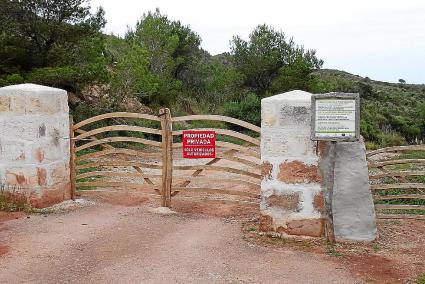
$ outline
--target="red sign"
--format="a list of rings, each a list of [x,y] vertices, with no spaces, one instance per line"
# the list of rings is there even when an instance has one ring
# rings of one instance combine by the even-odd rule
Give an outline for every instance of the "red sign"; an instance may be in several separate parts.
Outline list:
[[[183,158],[193,159],[206,158],[216,158],[215,147],[215,143],[216,135],[214,131],[197,131],[189,130],[187,131],[183,131],[182,139],[183,145]]]

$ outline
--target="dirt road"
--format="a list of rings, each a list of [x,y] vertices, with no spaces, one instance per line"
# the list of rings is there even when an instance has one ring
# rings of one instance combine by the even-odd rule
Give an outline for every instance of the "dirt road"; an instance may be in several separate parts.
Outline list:
[[[39,215],[33,215],[0,223],[0,267],[0,283],[356,283],[347,270],[322,255],[261,246],[244,240],[241,228],[241,221],[236,219],[187,213],[164,215],[151,212],[150,205],[141,205],[129,207],[104,203],[68,212]]]

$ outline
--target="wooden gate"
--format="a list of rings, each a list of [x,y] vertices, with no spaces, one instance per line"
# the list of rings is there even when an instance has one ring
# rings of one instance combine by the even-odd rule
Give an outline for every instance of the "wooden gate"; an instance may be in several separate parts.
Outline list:
[[[157,116],[146,114],[116,112],[99,115],[77,123],[73,124],[71,118],[71,172],[72,190],[97,187],[108,188],[112,187],[123,188],[137,188],[144,192],[161,194],[160,188],[164,178],[163,167],[168,165],[161,160],[167,141],[163,140],[172,132],[165,120],[165,115]],[[162,113],[169,114],[169,109],[164,109]],[[165,197],[161,202],[165,206]]]
[[[147,194],[155,193],[161,196],[161,205],[171,207],[171,197],[183,192],[192,194],[189,198],[194,198],[193,194],[214,195],[215,200],[220,195],[231,196],[230,201],[254,202],[258,204],[260,180],[260,161],[259,140],[260,128],[249,123],[229,117],[214,115],[197,115],[177,117],[172,118],[169,109],[161,109],[158,116],[134,113],[118,112],[99,115],[74,124],[71,117],[71,175],[73,198],[75,197],[75,191],[94,188],[133,188]],[[181,137],[183,130],[212,130],[217,134],[217,158],[191,160],[183,159]],[[212,127],[204,128],[196,127],[207,124]],[[198,121],[204,121],[201,125]]]
[[[172,134],[176,141],[173,143],[174,155],[173,168],[174,172],[171,196],[189,193],[189,198],[201,197],[217,200],[233,202],[251,202],[258,205],[261,175],[260,170],[260,127],[234,118],[216,115],[189,115],[191,116],[172,117],[173,129]],[[216,135],[216,159],[200,159],[190,160],[182,158],[182,148],[181,137],[184,130],[203,130],[214,131]],[[210,124],[209,128],[195,126],[200,125]]]

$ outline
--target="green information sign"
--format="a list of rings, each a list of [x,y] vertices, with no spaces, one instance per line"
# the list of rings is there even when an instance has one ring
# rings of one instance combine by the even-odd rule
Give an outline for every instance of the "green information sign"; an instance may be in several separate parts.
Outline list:
[[[329,93],[331,94],[312,95],[312,139],[315,140],[338,141],[354,141],[359,139],[359,95],[357,94]]]

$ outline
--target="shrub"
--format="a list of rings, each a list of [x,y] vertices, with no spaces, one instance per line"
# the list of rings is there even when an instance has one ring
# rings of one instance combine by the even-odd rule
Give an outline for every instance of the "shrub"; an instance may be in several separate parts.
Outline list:
[[[253,93],[249,93],[249,94],[239,102],[231,102],[224,105],[224,115],[228,116],[249,122],[256,125],[261,125],[261,102],[259,98]]]
[[[34,69],[27,75],[27,80],[28,82],[40,84],[63,88],[67,89],[68,86],[73,86],[78,76],[77,72],[74,68],[69,66],[63,67],[50,67]]]
[[[5,86],[17,84],[20,84],[24,82],[24,78],[19,74],[16,73],[14,74],[9,75],[2,79],[0,79],[0,87]]]
[[[379,148],[379,145],[375,144],[377,143],[371,142],[365,142],[365,146],[367,150],[375,150]]]
[[[387,133],[381,133],[379,137],[380,143],[380,144],[382,147],[386,147],[397,146],[406,145],[407,143],[404,137],[403,137],[398,133],[391,133],[385,134]]]

